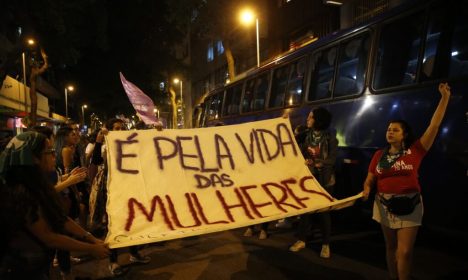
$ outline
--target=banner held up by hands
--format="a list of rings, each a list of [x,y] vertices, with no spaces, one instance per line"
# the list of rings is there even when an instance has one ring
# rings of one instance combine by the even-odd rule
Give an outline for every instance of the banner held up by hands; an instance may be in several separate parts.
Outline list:
[[[266,222],[300,214],[338,209],[352,205],[361,195],[339,200],[334,199],[323,189],[309,171],[296,143],[288,120],[281,118],[270,120],[254,122],[233,126],[224,126],[200,129],[123,131],[110,132],[106,139],[108,147],[108,193],[107,212],[109,216],[109,231],[105,241],[113,248],[154,242],[231,229]]]

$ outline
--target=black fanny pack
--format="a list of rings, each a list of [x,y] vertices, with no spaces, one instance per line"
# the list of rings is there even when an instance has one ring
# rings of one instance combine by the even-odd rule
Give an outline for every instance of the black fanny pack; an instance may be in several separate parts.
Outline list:
[[[393,214],[398,215],[407,215],[411,214],[414,210],[416,205],[420,203],[420,193],[416,194],[412,197],[402,196],[392,196],[391,198],[387,199],[385,198],[381,195],[379,195],[380,202],[387,207],[388,211]]]

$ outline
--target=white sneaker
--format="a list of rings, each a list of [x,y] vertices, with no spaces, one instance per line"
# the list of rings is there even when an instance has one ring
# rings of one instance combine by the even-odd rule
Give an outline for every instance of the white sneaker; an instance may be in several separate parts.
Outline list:
[[[322,247],[320,255],[321,258],[330,258],[330,248],[328,244],[323,244]]]
[[[277,228],[279,228],[288,229],[292,227],[292,224],[286,219],[281,220],[283,221],[278,221],[275,226]]]
[[[259,239],[262,240],[267,239],[268,236],[265,230],[261,230],[259,235]]]
[[[78,257],[70,256],[70,260],[72,264],[78,264],[82,262],[82,259]]]
[[[120,276],[124,274],[128,271],[128,268],[124,268],[118,264],[116,263],[110,263],[109,266],[109,270],[113,277],[114,276]]]
[[[129,259],[131,263],[146,264],[147,264],[151,261],[151,257],[147,256],[135,255],[137,256],[131,255],[130,254],[130,259]]]
[[[253,234],[253,232],[251,228],[246,228],[248,229],[244,232],[243,236],[246,237],[251,237]]]
[[[306,243],[300,240],[297,241],[288,249],[293,252],[297,252],[306,247]]]

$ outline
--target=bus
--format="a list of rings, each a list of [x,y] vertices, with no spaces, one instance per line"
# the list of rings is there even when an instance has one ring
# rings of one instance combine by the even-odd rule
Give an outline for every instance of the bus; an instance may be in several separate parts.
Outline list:
[[[327,108],[334,115],[331,127],[335,130],[339,143],[336,171],[337,178],[336,197],[341,198],[356,194],[361,191],[371,157],[377,149],[386,146],[385,136],[388,121],[394,119],[406,119],[411,125],[417,137],[423,134],[440,99],[438,88],[440,82],[448,82],[452,89],[452,95],[438,136],[420,169],[420,179],[425,206],[424,224],[435,229],[449,229],[453,232],[466,235],[468,228],[468,205],[465,201],[468,196],[468,1],[443,0],[439,1],[411,1],[356,27],[336,32],[299,49],[287,53],[241,75],[229,83],[210,92],[194,112],[194,119],[200,127],[235,124],[279,117],[288,112],[293,128],[305,122],[307,115],[315,105]],[[369,214],[372,202],[361,208]]]

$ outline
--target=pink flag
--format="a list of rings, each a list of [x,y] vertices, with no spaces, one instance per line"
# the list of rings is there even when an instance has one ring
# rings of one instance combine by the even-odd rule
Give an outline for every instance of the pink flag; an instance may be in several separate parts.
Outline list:
[[[128,97],[130,101],[137,113],[141,119],[145,124],[151,124],[158,125],[161,123],[157,119],[154,113],[154,108],[155,110],[154,104],[150,97],[149,97],[141,90],[137,86],[130,82],[126,80],[122,73],[120,73],[121,82]]]

